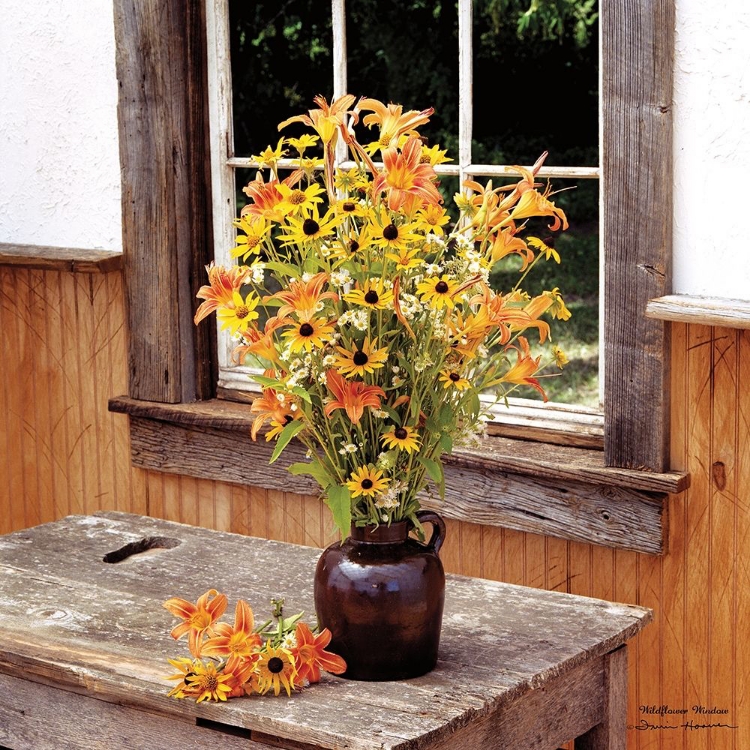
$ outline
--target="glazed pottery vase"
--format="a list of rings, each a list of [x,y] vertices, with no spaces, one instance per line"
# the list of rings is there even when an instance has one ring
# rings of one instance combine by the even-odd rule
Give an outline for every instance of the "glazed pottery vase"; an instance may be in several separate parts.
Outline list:
[[[398,680],[419,676],[433,669],[437,661],[445,591],[445,574],[438,554],[445,537],[445,524],[439,515],[431,511],[418,511],[416,515],[421,524],[432,524],[433,530],[427,542],[423,543],[409,536],[411,525],[405,521],[380,526],[352,527],[350,536],[344,541],[331,544],[322,554],[317,565],[314,583],[315,606],[320,627],[331,630],[332,639],[328,649],[342,656],[348,665],[343,678],[375,681]]]

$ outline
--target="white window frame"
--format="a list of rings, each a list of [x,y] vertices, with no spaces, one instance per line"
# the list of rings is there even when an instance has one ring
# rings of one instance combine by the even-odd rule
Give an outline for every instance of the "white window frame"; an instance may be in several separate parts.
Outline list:
[[[228,0],[212,0],[207,3],[206,15],[208,50],[208,84],[214,243],[216,264],[232,265],[230,248],[234,247],[236,233],[232,223],[237,216],[235,171],[239,168],[251,168],[259,166],[247,157],[238,157],[234,151]],[[457,164],[437,165],[436,172],[441,175],[458,176],[460,181],[482,177],[516,176],[517,172],[509,165],[474,164],[471,158],[473,87],[472,44],[473,13],[472,0],[458,0],[459,50],[459,143]],[[509,406],[497,405],[492,408],[493,422],[518,429],[527,425],[570,433],[581,433],[596,440],[604,434],[604,409],[511,397]],[[217,323],[218,385],[220,389],[258,394],[259,386],[249,378],[254,369],[232,362],[232,351],[237,345],[226,331],[220,330]],[[334,99],[347,93],[346,17],[345,0],[331,0],[334,55],[333,70]],[[550,167],[541,167],[538,173],[539,178],[600,179],[600,167]],[[604,300],[602,236],[600,232],[599,399],[603,404]],[[344,163],[346,144],[339,143],[339,159]],[[279,167],[293,166],[291,161],[280,160]],[[600,191],[599,202],[601,227],[603,199]],[[600,96],[600,160],[601,164],[601,100]]]

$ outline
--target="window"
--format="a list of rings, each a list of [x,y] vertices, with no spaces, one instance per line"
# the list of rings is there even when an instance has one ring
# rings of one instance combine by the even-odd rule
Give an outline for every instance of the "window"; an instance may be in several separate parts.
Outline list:
[[[601,0],[602,143],[602,240],[606,306],[604,318],[604,462],[599,451],[578,452],[579,463],[571,461],[567,446],[546,446],[538,452],[530,442],[493,441],[484,460],[457,456],[458,466],[469,466],[488,488],[520,474],[523,493],[534,487],[536,511],[499,512],[494,498],[467,498],[460,488],[452,517],[462,520],[462,503],[470,499],[483,522],[528,530],[531,518],[542,532],[579,540],[589,532],[581,520],[585,504],[595,529],[588,538],[604,544],[659,551],[662,492],[679,492],[687,486],[686,475],[668,472],[669,360],[668,326],[644,315],[647,301],[669,292],[671,252],[671,112],[674,0]],[[146,0],[137,4],[114,0],[123,201],[123,248],[129,342],[129,396],[112,400],[110,409],[130,413],[134,460],[139,466],[227,480],[222,452],[231,450],[243,482],[249,470],[260,485],[269,472],[261,445],[238,442],[250,421],[242,410],[214,400],[217,377],[210,326],[193,326],[196,292],[205,280],[205,266],[213,256],[211,187],[220,177],[211,174],[209,165],[207,40],[218,33],[200,0],[188,4],[174,0]],[[648,505],[651,520],[649,546],[633,547],[632,515]],[[144,421],[152,425],[150,444],[138,439]],[[543,521],[539,512],[548,497],[556,509]],[[570,482],[575,482],[576,507],[570,507]]]
[[[565,121],[556,111],[566,103],[577,108],[574,127],[557,127],[558,154],[552,154],[539,176],[552,179],[555,189],[577,187],[576,193],[563,193],[558,203],[572,205],[576,215],[560,242],[576,251],[584,282],[570,285],[594,287],[574,302],[574,324],[558,328],[579,351],[562,379],[546,380],[553,403],[545,404],[527,397],[512,400],[511,408],[495,407],[496,419],[509,431],[527,429],[532,423],[539,434],[551,435],[552,439],[600,444],[603,427],[598,379],[598,143],[595,0],[579,3],[578,32],[585,38],[579,45],[568,39],[563,54],[562,38],[533,40],[549,58],[548,83],[532,92],[527,74],[516,91],[512,81],[539,60],[497,55],[498,44],[517,51],[529,46],[529,38],[520,44],[512,28],[499,22],[507,2],[411,3],[389,6],[333,0],[330,12],[324,3],[294,2],[279,9],[276,3],[226,3],[209,12],[209,79],[214,187],[214,229],[217,263],[230,264],[229,248],[235,244],[232,220],[239,214],[236,196],[257,168],[251,157],[280,138],[274,123],[312,107],[312,96],[322,89],[337,96],[363,91],[379,100],[403,102],[407,110],[437,104],[432,124],[442,148],[448,146],[453,162],[437,166],[448,206],[465,179],[507,181],[517,174],[510,165],[497,162],[523,149],[522,156],[511,163],[533,163],[543,148],[553,123]],[[253,391],[258,388],[248,377],[249,367],[234,362],[231,353],[235,345],[226,332],[218,331],[220,392],[231,399],[236,391]],[[555,392],[554,385],[582,382],[572,393]],[[510,119],[495,114],[505,100],[514,111]],[[587,342],[566,332],[586,329]],[[574,269],[577,260],[566,260],[563,269]],[[502,120],[513,120],[511,129],[502,130]],[[593,280],[582,266],[585,262],[593,268]],[[403,30],[417,28],[422,32],[416,36]],[[284,99],[285,110],[279,109],[277,99]],[[571,68],[567,77],[556,72]],[[514,119],[526,116],[520,127]]]

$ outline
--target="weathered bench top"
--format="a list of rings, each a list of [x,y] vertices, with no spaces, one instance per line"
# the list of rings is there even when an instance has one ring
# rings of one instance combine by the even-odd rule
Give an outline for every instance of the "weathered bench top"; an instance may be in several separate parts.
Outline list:
[[[169,698],[166,693],[175,684],[163,678],[174,671],[166,659],[189,655],[184,641],[174,641],[169,634],[176,621],[161,604],[174,595],[193,601],[211,587],[228,595],[228,619],[238,598],[247,599],[259,620],[265,619],[271,598],[284,597],[286,615],[304,611],[306,621],[313,623],[312,585],[319,549],[218,532],[144,517],[112,512],[65,519],[0,537],[0,677],[56,687],[61,695],[76,693],[123,707],[179,721],[187,729],[235,726],[245,730],[242,747],[263,747],[264,736],[305,743],[286,747],[359,748],[421,748],[444,742],[460,729],[498,712],[541,687],[571,675],[627,642],[652,618],[649,609],[455,575],[447,575],[445,614],[438,667],[419,679],[385,683],[355,682],[324,674],[321,683],[292,696],[243,697],[218,705]],[[148,537],[163,537],[180,543],[113,563],[103,562],[107,555]],[[0,728],[8,689],[0,689]],[[236,747],[229,733],[221,738],[222,747]],[[182,747],[192,747],[186,733]],[[9,740],[0,732],[0,745]]]

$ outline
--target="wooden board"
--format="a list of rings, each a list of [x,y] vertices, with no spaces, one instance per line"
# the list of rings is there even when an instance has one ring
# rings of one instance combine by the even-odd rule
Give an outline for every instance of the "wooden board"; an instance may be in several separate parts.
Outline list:
[[[104,250],[100,250],[6,243],[0,243],[0,266],[14,266],[18,268],[27,268],[78,273],[105,273],[121,269],[123,264],[123,253]]]
[[[326,748],[417,748],[427,736],[436,742],[538,690],[556,690],[579,669],[596,685],[596,661],[635,635],[652,617],[646,609],[464,577],[449,576],[439,666],[425,677],[394,683],[362,683],[326,676],[320,684],[289,699],[244,699],[217,706],[168,699],[165,658],[183,655],[184,646],[168,636],[174,620],[161,605],[170,595],[193,599],[212,586],[226,593],[232,602],[245,597],[261,618],[269,598],[284,596],[287,612],[312,612],[312,580],[318,549],[240,536],[119,513],[75,516],[0,538],[0,673],[184,721],[198,717]],[[113,564],[103,562],[104,556],[142,538],[159,536],[179,540],[178,546]]]

